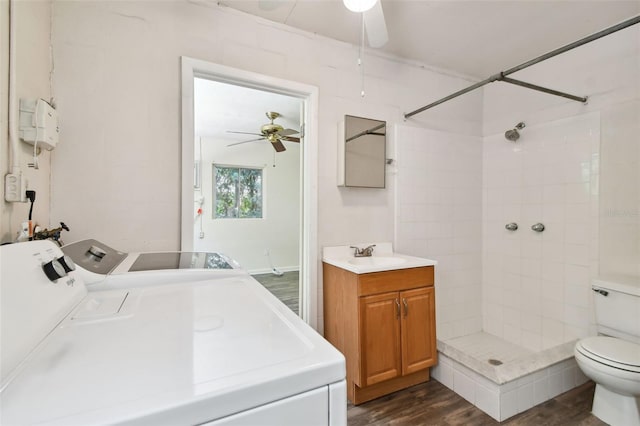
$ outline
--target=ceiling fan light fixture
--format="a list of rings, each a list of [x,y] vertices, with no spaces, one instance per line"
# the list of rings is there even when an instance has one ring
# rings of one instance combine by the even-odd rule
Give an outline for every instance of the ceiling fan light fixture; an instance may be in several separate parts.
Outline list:
[[[361,13],[370,10],[375,4],[379,0],[342,0],[346,8],[353,12]]]

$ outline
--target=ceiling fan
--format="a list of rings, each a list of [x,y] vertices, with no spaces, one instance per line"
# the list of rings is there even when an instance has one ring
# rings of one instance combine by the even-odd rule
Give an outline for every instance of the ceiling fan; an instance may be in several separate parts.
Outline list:
[[[285,141],[300,143],[300,137],[294,137],[291,135],[299,134],[299,131],[292,129],[284,129],[281,125],[274,123],[274,120],[281,116],[279,112],[266,112],[266,115],[271,122],[260,127],[260,133],[256,133],[235,131],[226,131],[229,133],[244,134],[260,136],[259,138],[234,143],[227,145],[228,147],[261,140],[268,140],[272,145],[276,152],[281,152],[287,150],[282,142]]]

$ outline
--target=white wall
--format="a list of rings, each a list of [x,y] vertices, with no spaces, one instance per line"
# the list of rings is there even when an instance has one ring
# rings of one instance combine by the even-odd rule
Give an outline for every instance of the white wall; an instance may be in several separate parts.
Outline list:
[[[484,309],[483,326],[485,331],[535,351],[548,348],[587,335],[589,331],[590,307],[590,266],[597,261],[598,156],[600,139],[600,118],[598,112],[528,127],[521,131],[521,138],[515,143],[506,140],[503,133],[485,137],[483,145],[483,305]],[[546,229],[539,234],[530,228],[536,223],[543,223]],[[505,223],[516,222],[519,227],[516,231],[505,230]]]
[[[300,145],[293,143],[287,143],[287,150],[276,154],[274,167],[274,151],[269,142],[265,141],[256,142],[230,147],[225,146],[235,141],[213,140],[209,138],[202,138],[202,151],[201,170],[202,174],[201,191],[195,191],[195,197],[202,195],[204,199],[202,221],[203,239],[199,239],[200,225],[198,218],[194,230],[194,250],[217,251],[227,254],[237,261],[246,269],[255,273],[271,272],[269,260],[263,252],[268,249],[274,266],[282,270],[297,270],[299,266],[300,200]],[[213,163],[224,165],[233,165],[263,168],[263,219],[213,219]]]
[[[640,27],[635,25],[535,65],[512,75],[511,77],[576,95],[589,97],[587,105],[542,93],[503,83],[492,83],[484,88],[485,93],[483,107],[483,132],[485,136],[503,132],[521,121],[525,121],[529,126],[583,114],[587,112],[604,110],[614,105],[636,99],[640,96],[640,80],[637,73],[640,62]]]
[[[365,57],[367,97],[360,99],[356,47],[214,6],[180,2],[87,2],[55,1],[53,11],[54,92],[61,115],[61,144],[53,153],[51,221],[65,220],[73,228],[69,240],[94,237],[127,251],[175,249],[179,248],[180,174],[180,110],[179,56],[184,55],[318,86],[320,90],[319,119],[318,197],[319,201],[319,246],[394,239],[394,204],[396,188],[392,178],[386,191],[336,187],[336,124],[345,113],[387,120],[390,126],[402,122],[402,114],[468,85],[468,80],[371,52]],[[593,111],[602,111],[601,129],[617,128],[615,106],[639,98],[637,29],[631,28],[518,73],[514,77],[573,93],[591,95],[588,107],[498,82],[414,117],[406,124],[471,135],[495,135],[523,120],[531,127]],[[46,38],[20,49],[29,61],[44,59],[48,50]],[[19,220],[11,224],[6,212],[14,207],[3,205],[2,239]],[[46,28],[47,17],[31,21],[36,28]],[[630,219],[627,229],[634,234],[636,222]],[[6,2],[1,2],[2,19],[6,20]],[[391,137],[388,152],[395,153],[395,142]],[[21,7],[34,7],[35,2],[20,2]],[[2,38],[3,54],[6,58],[6,38]],[[1,72],[6,79],[6,61]]]
[[[637,212],[639,179],[637,174],[638,130],[639,115],[636,101],[640,98],[640,29],[636,26],[611,35],[517,73],[515,78],[579,95],[589,95],[587,105],[498,83],[485,88],[484,101],[484,235],[483,313],[485,330],[535,350],[594,333],[591,279],[600,274],[638,274],[640,229]],[[516,144],[507,143],[502,134],[520,121],[528,123]],[[542,221],[548,228],[540,235],[532,234],[530,225]],[[504,230],[504,223],[517,221],[521,227],[515,234]]]
[[[590,95],[587,105],[501,83],[483,87],[483,140],[458,134],[399,126],[397,136],[398,170],[396,250],[439,260],[436,277],[437,330],[440,340],[483,330],[537,351],[594,332],[590,280],[599,273],[637,275],[640,267],[638,197],[640,182],[638,175],[640,72],[640,28],[630,28],[527,69],[512,77],[579,95]],[[522,120],[527,124],[518,143],[507,142],[503,133]],[[539,221],[548,227],[541,235],[534,232],[529,227]],[[512,234],[503,227],[510,222],[518,222],[520,229]],[[438,107],[422,114],[433,114]]]
[[[435,281],[436,291],[436,322],[438,339],[447,339],[480,331],[482,326],[481,284],[482,280],[482,139],[477,136],[470,136],[406,126],[396,126],[397,156],[397,232],[395,249],[400,252],[437,260]]]
[[[15,1],[13,5],[15,14],[16,62],[15,92],[17,98],[42,98],[48,101],[52,95],[49,82],[50,72],[50,23],[51,1]],[[33,216],[34,223],[49,228],[50,190],[50,153],[44,150],[38,158],[39,169],[35,170],[27,166],[33,161],[33,146],[19,141],[19,165],[28,182],[28,189],[36,190],[36,201],[34,205]],[[9,1],[0,1],[0,148],[1,152],[0,173],[4,189],[4,175],[9,172],[8,109],[9,108],[8,79],[9,75]],[[28,219],[29,203],[5,203],[3,188],[2,193],[0,224],[0,242],[15,241],[22,222]],[[53,222],[51,227],[57,227],[59,223]]]
[[[3,186],[4,184],[4,176],[8,171],[9,151],[8,128],[8,91],[9,69],[9,6],[8,2],[0,2],[0,147],[2,154],[2,161],[0,161],[0,174],[3,178]],[[3,193],[0,218],[0,241],[5,242],[12,239],[11,222],[11,205],[4,202],[4,191]]]
[[[430,69],[421,64],[413,64],[369,53],[365,56],[366,98],[360,98],[360,75],[356,62],[359,48],[209,4],[203,5],[179,1],[165,2],[94,1],[90,2],[56,1],[53,12],[53,35],[55,63],[54,86],[62,115],[61,132],[65,142],[54,152],[52,220],[66,220],[72,227],[71,239],[93,237],[125,251],[178,249],[180,239],[180,77],[179,58],[183,55],[317,86],[319,90],[318,219],[318,246],[351,244],[363,241],[392,241],[394,236],[394,186],[379,190],[336,187],[337,123],[346,114],[386,120],[391,125],[401,122],[403,113],[468,85],[469,81]],[[480,134],[482,95],[478,92],[409,121],[414,124],[426,124],[435,129],[453,129],[470,134]],[[318,296],[320,313],[322,288],[319,275]],[[394,152],[393,140],[387,151]]]
[[[602,111],[602,140],[600,156],[600,258],[599,274],[605,276],[622,275],[640,277],[640,102],[636,100],[612,106]]]

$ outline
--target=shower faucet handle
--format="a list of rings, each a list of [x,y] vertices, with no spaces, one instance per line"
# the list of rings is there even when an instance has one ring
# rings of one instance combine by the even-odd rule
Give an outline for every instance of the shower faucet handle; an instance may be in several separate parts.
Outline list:
[[[545,226],[541,223],[537,223],[533,225],[532,224],[531,228],[533,231],[538,232],[542,232],[545,230]]]
[[[510,231],[514,231],[518,229],[518,227],[517,223],[513,222],[505,225],[505,228]]]

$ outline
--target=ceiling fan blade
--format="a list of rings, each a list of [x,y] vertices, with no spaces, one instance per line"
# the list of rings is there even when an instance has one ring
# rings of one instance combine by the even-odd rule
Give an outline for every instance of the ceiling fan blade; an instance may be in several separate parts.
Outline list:
[[[271,142],[276,152],[281,152],[286,150],[285,146],[284,145],[280,140],[276,140]]]
[[[281,136],[287,136],[300,133],[297,131],[293,129],[283,129],[283,130],[276,132]]]
[[[267,138],[261,137],[263,138],[260,138],[244,141],[234,143],[226,145],[229,147],[246,143],[251,142],[258,141],[266,139]]]
[[[378,0],[370,10],[363,12],[365,26],[370,47],[377,48],[384,46],[388,41],[388,34],[383,11],[381,4],[381,0]]]
[[[243,132],[237,131],[227,131],[227,133],[242,134],[253,135],[260,136],[264,136],[260,133]]]
[[[280,139],[282,140],[290,142],[295,142],[299,143],[300,142],[300,138],[297,137],[285,136]]]

